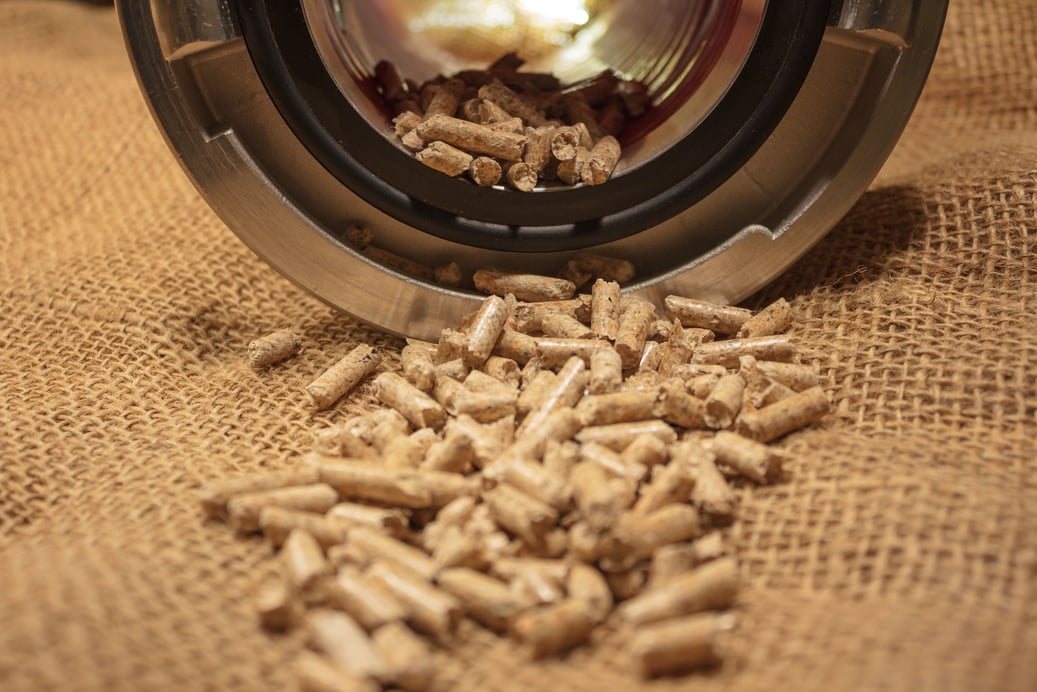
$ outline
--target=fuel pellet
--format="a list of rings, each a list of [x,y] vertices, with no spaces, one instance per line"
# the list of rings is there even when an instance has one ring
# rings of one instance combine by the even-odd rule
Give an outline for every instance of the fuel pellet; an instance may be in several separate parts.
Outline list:
[[[502,296],[512,293],[518,300],[529,302],[566,300],[572,297],[576,287],[570,282],[563,279],[530,274],[514,273],[485,269],[481,269],[474,272],[473,279],[475,287],[482,292]]]
[[[557,604],[529,611],[519,616],[514,623],[513,631],[528,649],[532,658],[538,658],[564,650],[587,640],[596,623],[595,615],[588,604],[581,600],[567,600]]]
[[[737,373],[723,376],[716,383],[705,402],[704,421],[709,428],[722,429],[730,426],[741,409],[745,384],[741,376]]]
[[[592,442],[598,442],[618,452],[622,452],[638,437],[642,435],[650,435],[656,437],[665,444],[671,444],[677,440],[676,432],[665,422],[658,420],[636,422],[587,427],[577,433],[575,437],[578,442],[585,444]]]
[[[452,595],[434,586],[419,576],[407,570],[381,563],[375,563],[368,570],[367,575],[373,580],[384,587],[408,609],[412,621],[418,628],[442,641],[448,640],[455,631],[463,613],[460,602]]]
[[[315,409],[319,411],[328,409],[352,389],[365,377],[373,372],[382,361],[382,354],[369,345],[361,344],[352,349],[349,353],[310,384],[306,388]]]
[[[619,607],[620,616],[631,625],[639,626],[675,617],[729,606],[735,597],[739,581],[737,565],[733,558],[725,557],[704,564],[659,588],[642,593]]]
[[[447,413],[439,403],[395,373],[386,372],[379,375],[375,381],[377,398],[383,403],[398,411],[416,428],[432,428],[438,431],[446,423]]]
[[[259,517],[262,510],[267,507],[278,507],[313,512],[321,515],[337,501],[337,494],[331,486],[321,483],[310,485],[278,488],[233,496],[227,503],[228,522],[238,533],[252,533],[260,530]]]
[[[707,302],[674,295],[669,295],[664,300],[664,304],[671,317],[678,319],[683,326],[688,327],[708,329],[716,333],[728,335],[735,334],[752,315],[751,311],[747,309]]]
[[[504,582],[472,569],[462,568],[443,569],[437,576],[437,583],[441,589],[454,596],[459,602],[467,615],[490,629],[500,632],[506,632],[513,618],[522,610],[521,604]]]
[[[761,337],[784,333],[791,326],[793,317],[791,306],[784,298],[780,298],[750,318],[742,325],[737,334],[739,338]]]
[[[248,345],[248,351],[249,361],[252,368],[258,370],[280,362],[294,356],[300,349],[301,345],[299,339],[291,330],[282,329],[251,341]]]
[[[824,416],[830,410],[831,405],[827,395],[820,386],[803,391],[768,406],[743,414],[736,422],[735,431],[759,442],[769,442],[808,425]]]
[[[761,443],[732,432],[719,431],[710,443],[717,461],[728,466],[744,476],[759,483],[772,482],[781,476],[783,457],[780,453]]]
[[[415,159],[428,167],[451,177],[456,177],[469,170],[473,160],[473,156],[445,142],[436,140],[429,142],[427,146],[415,154]]]

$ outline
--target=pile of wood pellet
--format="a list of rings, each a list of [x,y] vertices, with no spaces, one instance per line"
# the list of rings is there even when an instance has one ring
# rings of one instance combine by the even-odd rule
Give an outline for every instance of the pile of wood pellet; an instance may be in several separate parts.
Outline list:
[[[393,64],[382,60],[375,68],[374,83],[395,114],[393,130],[403,147],[415,153],[416,160],[453,178],[465,174],[478,186],[495,186],[503,182],[513,190],[530,192],[543,183],[600,185],[608,180],[622,155],[618,138],[630,118],[643,115],[650,105],[645,85],[620,78],[608,70],[591,79],[567,86],[550,74],[518,71],[524,61],[512,52],[482,70],[466,70],[448,78],[441,76],[421,84],[402,79]]]
[[[717,528],[736,520],[736,497],[727,479],[735,475],[763,485],[781,480],[784,454],[765,444],[816,420],[828,411],[830,401],[786,334],[792,318],[789,304],[782,299],[759,312],[668,296],[663,317],[652,304],[620,295],[619,283],[598,278],[590,294],[559,301],[521,302],[503,287],[434,344],[411,340],[402,351],[400,372],[388,370],[379,351],[359,345],[306,388],[316,410],[328,409],[366,378],[372,378],[381,408],[317,432],[315,447],[293,470],[209,483],[203,490],[203,509],[243,534],[262,532],[279,553],[284,577],[266,586],[257,600],[260,617],[269,628],[305,627],[313,649],[298,659],[297,674],[305,690],[425,689],[436,684],[429,647],[450,647],[462,617],[517,640],[532,658],[549,656],[586,642],[600,626],[629,629],[630,652],[645,676],[676,673],[719,661],[738,585],[738,569]],[[265,368],[297,352],[299,340],[282,330],[249,345],[253,366]]]

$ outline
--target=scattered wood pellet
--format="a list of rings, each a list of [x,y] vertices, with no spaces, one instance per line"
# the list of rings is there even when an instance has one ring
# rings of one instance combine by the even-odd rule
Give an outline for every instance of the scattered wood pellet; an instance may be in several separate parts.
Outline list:
[[[730,614],[718,615],[710,613],[676,619],[640,628],[635,632],[631,645],[633,655],[638,661],[642,674],[647,677],[678,672],[719,663],[720,659],[716,641],[719,634],[733,629],[735,620]]]
[[[276,507],[322,513],[328,510],[336,501],[338,496],[335,489],[324,483],[310,485],[278,488],[233,496],[227,503],[227,521],[238,533],[252,533],[260,530],[259,518],[263,508]]]
[[[671,296],[666,299],[667,319],[650,303],[620,295],[619,286],[634,274],[619,261],[578,254],[557,278],[484,271],[475,284],[492,294],[433,343],[408,341],[397,365],[362,346],[346,358],[320,400],[329,406],[364,377],[374,375],[376,408],[317,431],[313,448],[294,469],[209,483],[202,488],[202,510],[245,534],[261,530],[278,553],[283,579],[265,585],[254,603],[261,623],[270,630],[287,630],[305,623],[317,652],[300,657],[296,667],[302,689],[424,689],[437,686],[429,639],[448,650],[463,617],[516,640],[534,658],[549,656],[590,641],[598,627],[629,626],[631,652],[644,676],[677,674],[720,661],[738,587],[737,541],[727,543],[725,526],[737,520],[738,498],[727,477],[740,476],[754,483],[780,483],[788,454],[769,443],[819,419],[832,407],[813,365],[803,364],[788,330],[791,308],[781,300],[758,313]],[[495,125],[508,121],[495,100],[478,114]],[[369,251],[373,238],[357,227],[350,242]],[[435,115],[417,125],[408,117],[396,118],[400,128],[425,126]],[[440,96],[440,81],[424,95],[430,105]],[[590,294],[572,297],[576,283],[589,284]]]
[[[249,362],[252,368],[258,370],[280,362],[289,358],[298,353],[301,346],[299,339],[291,330],[283,329],[251,341],[248,345]]]
[[[575,290],[575,286],[569,280],[530,274],[513,273],[487,269],[478,269],[472,277],[476,290],[503,297],[511,293],[517,300],[533,302],[565,300],[571,298]]]
[[[382,355],[371,346],[361,344],[352,349],[349,353],[305,388],[316,410],[320,411],[331,407],[365,377],[373,372],[381,362]]]

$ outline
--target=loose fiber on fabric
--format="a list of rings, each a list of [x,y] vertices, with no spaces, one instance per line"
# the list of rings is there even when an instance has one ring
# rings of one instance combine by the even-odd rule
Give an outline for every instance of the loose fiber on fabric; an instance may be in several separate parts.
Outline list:
[[[401,343],[340,315],[304,294],[252,255],[210,212],[170,155],[138,92],[113,12],[58,1],[0,1],[0,517],[0,688],[7,690],[280,690],[292,686],[288,665],[303,643],[300,635],[272,636],[259,629],[250,601],[254,586],[276,569],[260,539],[241,540],[200,516],[196,489],[205,480],[290,466],[319,426],[374,405],[369,384],[332,412],[309,414],[304,385],[358,343],[376,343],[394,356]],[[749,305],[789,298],[798,316],[793,336],[820,370],[835,409],[822,423],[779,443],[791,456],[789,480],[769,487],[737,486],[740,519],[726,531],[745,580],[730,657],[717,671],[646,682],[635,677],[622,633],[602,630],[589,647],[533,664],[519,657],[513,644],[468,624],[455,651],[436,651],[437,690],[922,690],[1031,690],[1037,688],[1037,83],[1037,5],[1028,0],[952,3],[943,44],[916,115],[878,180],[837,228]],[[283,326],[297,330],[305,346],[298,357],[258,375],[248,368],[244,348],[254,337]]]

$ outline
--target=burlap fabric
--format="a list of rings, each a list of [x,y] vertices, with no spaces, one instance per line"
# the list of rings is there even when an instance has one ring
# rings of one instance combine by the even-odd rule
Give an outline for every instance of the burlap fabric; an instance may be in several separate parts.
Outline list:
[[[302,643],[297,635],[275,638],[259,630],[248,601],[254,584],[273,569],[266,546],[201,519],[194,492],[203,480],[286,465],[310,443],[312,430],[344,413],[307,414],[302,386],[359,341],[398,345],[305,296],[251,255],[205,206],[168,153],[139,96],[112,13],[59,2],[0,1],[0,548],[0,688],[82,690],[284,689],[292,684],[287,665]],[[1037,688],[1037,267],[1037,5],[1031,0],[954,3],[932,80],[905,138],[874,187],[838,227],[753,304],[785,295],[801,316],[795,334],[821,369],[836,410],[822,425],[788,438],[792,479],[774,487],[740,489],[741,520],[729,533],[746,581],[732,656],[719,671],[647,684],[632,676],[622,637],[604,631],[594,646],[534,665],[519,659],[509,643],[470,627],[453,653],[438,653],[440,690],[818,689],[823,690],[1031,690]],[[244,346],[254,336],[284,325],[302,332],[306,351],[285,366],[257,376],[244,364]]]

